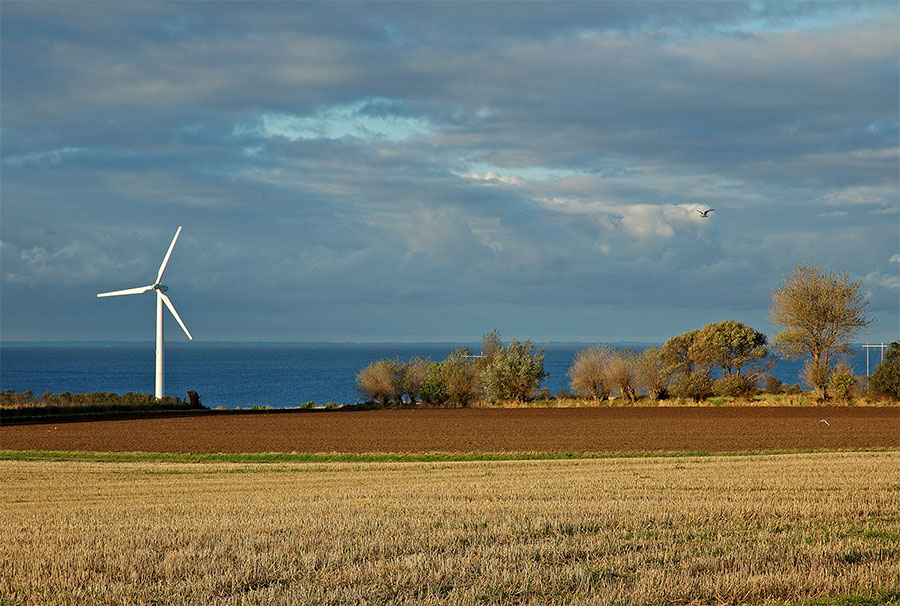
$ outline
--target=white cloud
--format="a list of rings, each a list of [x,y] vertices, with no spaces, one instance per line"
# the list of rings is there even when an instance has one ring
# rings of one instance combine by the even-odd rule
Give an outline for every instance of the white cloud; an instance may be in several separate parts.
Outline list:
[[[489,171],[481,174],[473,172],[474,173],[464,173],[460,176],[477,181],[482,181],[488,184],[522,185],[526,181],[521,177],[517,175],[502,175],[493,171]]]
[[[172,264],[172,282],[191,285],[213,312],[237,326],[251,312],[266,316],[273,309],[319,317],[310,300],[342,301],[358,315],[370,299],[390,308],[409,295],[445,304],[490,300],[502,316],[521,314],[524,302],[552,317],[562,300],[605,301],[611,311],[675,317],[669,310],[640,306],[663,297],[671,308],[765,306],[777,276],[806,261],[870,277],[873,292],[895,308],[892,271],[897,267],[897,7],[877,8],[879,23],[848,19],[808,32],[785,11],[779,26],[741,35],[750,19],[781,12],[767,5],[603,3],[533,4],[511,16],[474,2],[452,7],[432,2],[415,11],[392,4],[237,5],[224,12],[209,4],[81,6],[11,3],[3,18],[3,270],[16,289],[4,289],[4,326],[16,326],[7,301],[31,308],[56,284],[91,280],[86,294],[150,280],[176,224],[184,222],[187,237],[175,252],[190,262]],[[694,211],[702,206],[719,209],[706,221]],[[811,3],[798,11],[813,17],[825,10]],[[75,323],[61,313],[57,325],[63,333]],[[123,233],[126,225],[142,225],[150,234]],[[277,333],[302,338],[301,327]],[[321,334],[348,329],[322,325]],[[821,212],[841,219],[816,220]]]
[[[878,285],[890,289],[900,289],[900,268],[898,268],[892,273],[886,273],[879,271],[874,271],[867,274],[864,279],[866,283]],[[891,264],[896,263],[900,264],[900,254],[894,254],[887,260]]]
[[[822,203],[831,206],[857,206],[866,205],[895,207],[897,203],[897,186],[895,185],[873,186],[867,185],[850,187],[837,191],[829,192],[822,196]]]
[[[530,166],[503,167],[481,162],[471,163],[469,167],[470,172],[462,176],[469,176],[473,178],[496,180],[513,183],[521,183],[525,181],[554,182],[579,174],[573,169],[534,165]]]
[[[336,105],[321,108],[310,115],[296,115],[284,113],[264,113],[259,118],[258,133],[266,137],[285,137],[292,140],[303,139],[337,139],[348,136],[364,139],[377,139],[395,142],[434,132],[434,126],[426,119],[416,116],[403,114],[397,111],[396,102],[386,99],[375,98],[361,100],[353,103]]]
[[[892,275],[875,272],[871,272],[865,276],[865,282],[879,285],[891,289],[900,289],[900,275],[896,274]]]
[[[96,272],[89,267],[82,264],[87,252],[84,248],[74,243],[70,243],[60,247],[56,247],[50,250],[43,246],[35,246],[28,248],[18,249],[16,257],[21,263],[14,264],[13,271],[7,272],[6,277],[10,282],[39,285],[64,284],[75,284],[89,276],[96,277]]]
[[[675,230],[665,219],[663,209],[659,207],[648,205],[631,205],[620,210],[622,224],[630,235],[637,240],[653,241],[668,240],[674,235]]]

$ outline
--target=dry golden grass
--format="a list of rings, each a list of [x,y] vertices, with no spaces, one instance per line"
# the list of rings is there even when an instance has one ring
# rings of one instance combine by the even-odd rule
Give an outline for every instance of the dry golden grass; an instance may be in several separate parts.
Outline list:
[[[670,398],[663,400],[654,400],[642,394],[634,403],[617,396],[601,401],[596,401],[589,398],[571,397],[557,397],[545,400],[537,399],[526,402],[505,402],[499,403],[479,400],[470,404],[470,408],[579,408],[602,407],[778,407],[843,407],[896,406],[900,403],[882,395],[877,395],[858,397],[848,401],[830,400],[822,403],[812,391],[803,391],[792,394],[777,394],[761,393],[751,396],[737,398],[713,396],[699,402],[683,398]]]
[[[841,595],[883,595],[900,587],[900,452],[721,457],[489,462],[322,464],[214,464],[41,462],[1,461],[0,603],[36,605],[75,604],[695,604],[779,603]]]

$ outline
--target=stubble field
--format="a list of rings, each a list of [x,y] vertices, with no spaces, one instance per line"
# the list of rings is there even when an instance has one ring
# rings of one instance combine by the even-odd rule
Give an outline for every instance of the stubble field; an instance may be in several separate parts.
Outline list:
[[[340,604],[804,604],[826,606],[900,604],[900,408],[756,408],[376,411],[345,413],[236,413],[68,422],[57,420],[0,427],[0,449],[69,451],[219,453],[305,452],[310,453],[559,453],[814,451],[805,453],[552,460],[326,463],[220,463],[127,462],[128,454],[109,462],[15,460],[13,451],[0,464],[0,605],[129,604],[141,605]],[[879,449],[874,452],[820,452],[829,449]]]
[[[442,463],[210,464],[45,462],[1,461],[0,603],[33,605],[86,604],[671,604],[896,603],[900,598],[900,452],[873,452],[742,456]]]

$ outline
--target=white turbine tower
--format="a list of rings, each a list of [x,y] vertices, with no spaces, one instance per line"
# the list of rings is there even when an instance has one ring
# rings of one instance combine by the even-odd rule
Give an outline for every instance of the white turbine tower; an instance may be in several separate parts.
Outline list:
[[[187,336],[192,341],[192,337],[169,298],[165,293],[169,288],[160,282],[182,228],[179,226],[159,269],[155,283],[146,286],[116,291],[101,293],[97,294],[98,298],[124,295],[141,294],[153,290],[157,295],[156,322],[156,357],[155,396],[158,400],[164,396],[163,350],[163,304],[167,307]]]

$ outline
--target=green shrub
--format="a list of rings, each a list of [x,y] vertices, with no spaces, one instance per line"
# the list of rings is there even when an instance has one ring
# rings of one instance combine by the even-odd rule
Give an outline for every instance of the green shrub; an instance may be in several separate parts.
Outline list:
[[[311,410],[316,408],[315,403],[314,401],[308,401],[300,406],[301,409],[307,410]]]
[[[11,390],[4,390],[0,403],[5,408],[22,408],[39,406],[41,402],[30,390],[20,393],[15,392]]]
[[[803,391],[801,387],[797,382],[793,385],[789,386],[783,386],[784,393],[788,395],[800,395]]]
[[[205,408],[199,401],[198,395],[196,404],[185,402],[173,396],[166,396],[158,399],[149,394],[130,392],[122,395],[108,392],[98,392],[75,394],[66,391],[56,396],[49,391],[44,393],[38,399],[30,390],[19,394],[8,389],[0,393],[0,408],[4,409],[5,414],[34,414],[41,415],[54,414],[91,413],[138,410],[174,410],[194,408]],[[12,411],[26,411],[25,413]]]
[[[442,372],[442,363],[432,362],[427,365],[425,377],[420,388],[419,395],[423,402],[429,405],[436,406],[444,405],[448,399]]]
[[[539,385],[547,376],[543,365],[544,349],[537,350],[529,339],[523,343],[514,339],[506,346],[497,348],[485,357],[481,370],[481,378],[485,394],[491,401],[512,401],[525,402],[532,398]]]
[[[765,377],[765,387],[764,391],[769,394],[777,395],[780,394],[785,393],[785,387],[786,387],[782,381],[775,377],[767,374]]]
[[[678,398],[688,398],[696,402],[701,401],[713,395],[713,381],[709,376],[702,372],[698,371],[694,371],[689,373],[678,373],[675,377],[670,390],[671,394]]]
[[[717,379],[713,381],[713,391],[717,396],[726,397],[745,397],[753,395],[756,391],[756,386],[754,381],[747,377],[737,373],[733,373]]]
[[[868,383],[870,392],[888,397],[895,401],[900,401],[900,341],[894,341],[890,345],[885,354],[884,360],[878,365],[870,378]]]
[[[191,407],[202,408],[203,406],[201,401],[200,396],[197,391],[192,390],[186,391],[186,401]]]
[[[850,366],[846,364],[838,364],[828,379],[828,387],[831,397],[838,401],[846,402],[852,399],[856,380],[855,376]]]
[[[447,402],[466,407],[479,396],[480,386],[479,374],[474,360],[466,348],[461,348],[450,354],[440,365],[442,379]]]
[[[427,373],[430,361],[420,356],[415,356],[408,363],[404,365],[403,371],[404,375],[403,379],[405,391],[409,399],[410,403],[415,404],[417,400],[421,398],[421,392]]]

